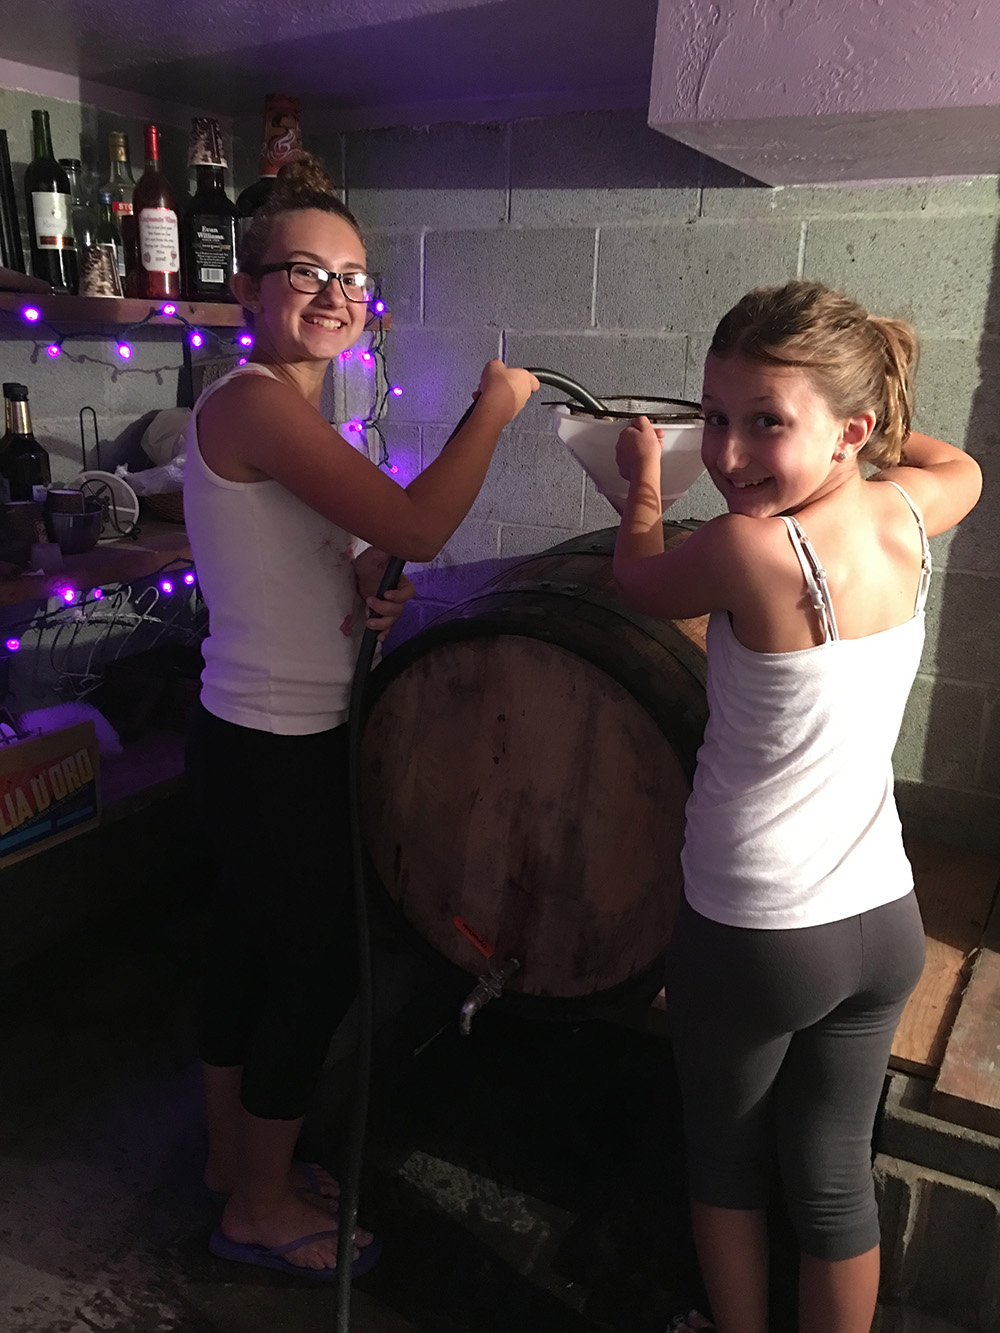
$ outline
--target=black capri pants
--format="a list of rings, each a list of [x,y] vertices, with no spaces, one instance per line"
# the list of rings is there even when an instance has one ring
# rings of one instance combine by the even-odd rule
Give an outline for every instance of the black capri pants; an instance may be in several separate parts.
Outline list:
[[[277,735],[224,722],[199,705],[188,740],[187,773],[211,852],[198,1039],[201,1058],[211,1066],[243,1068],[241,1102],[252,1115],[270,1119],[297,1119],[307,1111],[333,1032],[352,1004],[358,986],[349,816],[347,726],[305,736]]]
[[[785,930],[746,929],[711,922],[683,902],[674,938],[668,990],[671,1031],[683,1096],[687,1159],[692,1198],[703,1204],[732,1209],[761,1209],[767,1204],[770,1169],[776,1157],[789,1212],[803,1253],[823,1260],[843,1260],[862,1254],[879,1245],[879,1229],[871,1167],[872,1136],[894,1033],[907,999],[919,979],[924,961],[924,932],[914,894],[858,916],[820,926]]]

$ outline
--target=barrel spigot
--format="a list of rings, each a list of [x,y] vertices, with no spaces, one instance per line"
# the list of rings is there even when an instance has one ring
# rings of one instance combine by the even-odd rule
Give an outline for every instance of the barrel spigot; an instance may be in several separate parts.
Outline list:
[[[500,966],[494,958],[490,958],[487,972],[479,976],[477,984],[460,1007],[459,1028],[463,1035],[470,1035],[472,1018],[486,1003],[501,996],[506,983],[521,965],[516,958],[510,958]]]

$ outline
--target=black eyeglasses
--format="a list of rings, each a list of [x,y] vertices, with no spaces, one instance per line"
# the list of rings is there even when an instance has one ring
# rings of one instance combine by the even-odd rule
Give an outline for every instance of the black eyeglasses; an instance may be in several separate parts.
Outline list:
[[[377,286],[377,280],[373,275],[360,271],[341,273],[330,272],[319,266],[299,261],[263,265],[256,270],[257,277],[273,272],[286,271],[290,287],[303,294],[315,295],[324,291],[334,280],[338,281],[344,296],[349,302],[362,303],[369,302]]]

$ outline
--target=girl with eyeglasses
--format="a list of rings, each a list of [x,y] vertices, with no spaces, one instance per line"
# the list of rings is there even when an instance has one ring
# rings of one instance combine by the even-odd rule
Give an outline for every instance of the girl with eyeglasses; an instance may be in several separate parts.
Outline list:
[[[216,1255],[329,1281],[335,1279],[337,1183],[318,1166],[294,1161],[294,1147],[332,1035],[352,1003],[357,985],[348,820],[346,717],[359,636],[366,626],[385,636],[414,590],[408,579],[380,600],[375,594],[389,554],[411,561],[430,561],[455,531],[478,495],[500,434],[539,385],[530,373],[492,361],[484,368],[470,419],[434,460],[404,489],[337,433],[319,412],[321,389],[329,364],[364,331],[374,288],[359,227],[315,159],[286,164],[266,205],[255,215],[242,240],[232,289],[255,333],[249,362],[208,387],[196,404],[188,428],[184,493],[187,528],[210,618],[201,699],[189,746],[188,772],[214,858],[200,1025],[209,1139],[205,1184],[227,1198],[210,1246]],[[355,1234],[354,1272],[365,1272],[377,1258],[378,1243],[366,1231]],[[371,544],[356,556],[356,538]]]

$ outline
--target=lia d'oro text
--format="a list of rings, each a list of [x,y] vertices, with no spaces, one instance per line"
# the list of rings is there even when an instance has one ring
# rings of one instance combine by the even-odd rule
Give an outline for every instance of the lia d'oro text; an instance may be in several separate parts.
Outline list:
[[[20,781],[0,794],[0,836],[4,836],[44,811],[55,801],[63,800],[94,780],[94,772],[90,752],[86,747],[73,754],[57,761]]]

